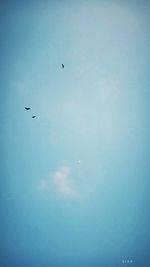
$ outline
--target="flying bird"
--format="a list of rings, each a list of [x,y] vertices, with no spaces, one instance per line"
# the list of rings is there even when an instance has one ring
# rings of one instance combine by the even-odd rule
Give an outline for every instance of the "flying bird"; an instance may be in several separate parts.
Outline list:
[[[33,120],[36,116],[32,116]]]
[[[29,107],[25,107],[26,110],[30,110],[32,108]]]
[[[64,64],[62,64],[62,68],[64,68]]]

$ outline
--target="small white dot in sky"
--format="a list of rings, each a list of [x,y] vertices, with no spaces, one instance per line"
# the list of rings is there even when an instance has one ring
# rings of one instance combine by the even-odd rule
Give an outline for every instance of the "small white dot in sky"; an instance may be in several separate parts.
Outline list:
[[[81,162],[81,160],[78,160],[77,163],[80,164]]]

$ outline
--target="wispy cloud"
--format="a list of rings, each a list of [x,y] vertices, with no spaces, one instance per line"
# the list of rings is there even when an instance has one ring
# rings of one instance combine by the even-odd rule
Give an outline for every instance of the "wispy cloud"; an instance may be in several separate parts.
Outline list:
[[[66,196],[75,196],[76,194],[76,193],[74,189],[72,183],[71,185],[70,177],[71,169],[67,166],[63,166],[62,168],[54,173],[53,177],[52,177],[57,190],[62,194]]]
[[[77,197],[78,194],[75,189],[71,179],[71,168],[68,166],[63,166],[57,170],[47,178],[41,180],[40,183],[40,191],[43,192],[51,192],[49,191],[53,188],[59,195],[66,197]]]

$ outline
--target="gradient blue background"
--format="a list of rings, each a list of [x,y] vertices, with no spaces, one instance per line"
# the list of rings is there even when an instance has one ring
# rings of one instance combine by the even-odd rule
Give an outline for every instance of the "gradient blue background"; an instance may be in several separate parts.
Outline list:
[[[0,1],[0,53],[1,57],[0,70],[1,75],[0,84],[1,161],[0,200],[1,215],[0,226],[0,266],[5,267],[36,267],[80,266],[85,267],[118,267],[123,266],[150,267],[149,209],[150,167],[149,161],[150,143],[150,121],[149,117],[150,81],[150,25],[149,21],[150,9],[150,1],[80,1]],[[24,106],[30,106],[32,111],[25,111]],[[62,63],[66,65],[64,69],[60,68]],[[36,119],[31,119],[32,115],[37,115]],[[129,259],[132,263],[125,263]]]

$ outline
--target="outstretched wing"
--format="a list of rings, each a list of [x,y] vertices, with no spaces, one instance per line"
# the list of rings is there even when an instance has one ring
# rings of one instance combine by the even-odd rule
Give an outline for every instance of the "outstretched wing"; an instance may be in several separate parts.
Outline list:
[[[32,108],[26,107],[25,108],[26,110],[30,110]]]
[[[33,119],[37,117],[36,116],[32,116]]]

